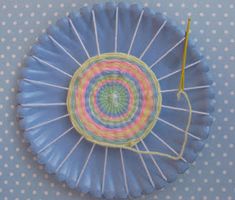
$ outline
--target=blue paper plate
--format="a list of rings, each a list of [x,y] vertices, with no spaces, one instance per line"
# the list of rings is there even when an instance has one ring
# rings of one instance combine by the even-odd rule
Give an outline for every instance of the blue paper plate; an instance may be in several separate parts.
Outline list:
[[[204,141],[208,136],[212,120],[210,114],[213,110],[213,100],[214,96],[211,87],[212,82],[208,73],[209,69],[192,43],[189,44],[187,61],[185,87],[191,101],[193,110],[192,120],[189,132],[189,138],[183,159],[176,161],[162,157],[138,154],[127,150],[123,150],[94,145],[80,136],[71,123],[66,106],[67,90],[72,76],[81,63],[85,62],[88,58],[96,55],[115,51],[130,54],[144,61],[152,70],[158,79],[161,87],[162,99],[162,107],[160,116],[151,133],[143,140],[148,148],[173,155],[177,155],[181,148],[188,115],[186,101],[177,101],[176,95],[180,77],[184,32],[178,29],[174,23],[161,14],[136,5],[106,3],[96,5],[92,8],[84,7],[78,12],[72,13],[67,17],[58,20],[56,24],[49,27],[46,33],[39,37],[38,43],[33,46],[30,56],[28,56],[25,67],[22,71],[22,79],[19,83],[19,92],[18,97],[20,124],[32,149],[37,154],[39,163],[45,164],[46,170],[50,173],[55,173],[57,178],[61,181],[65,181],[71,187],[83,192],[88,192],[97,197],[116,198],[125,198],[129,196],[137,197],[144,193],[149,193],[156,189],[164,187],[167,183],[175,180],[178,174],[183,173],[195,159],[198,153],[203,147]],[[139,149],[146,150],[142,142],[138,143]]]

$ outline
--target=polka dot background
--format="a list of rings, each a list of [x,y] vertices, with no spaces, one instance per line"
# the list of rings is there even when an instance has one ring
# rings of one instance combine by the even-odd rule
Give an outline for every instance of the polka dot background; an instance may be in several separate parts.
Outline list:
[[[151,1],[143,0],[138,2],[162,12],[177,22],[181,28],[185,28],[187,16],[192,16],[192,37],[209,64],[214,81],[213,85],[216,96],[214,119],[210,137],[206,142],[205,148],[196,161],[184,175],[180,175],[177,181],[162,190],[147,196],[143,196],[142,199],[179,200],[230,200],[235,199],[235,135],[234,124],[235,112],[235,65],[235,2],[231,0],[221,1],[217,0],[191,1],[165,0]],[[16,118],[16,105],[17,80],[24,62],[24,58],[37,37],[52,23],[72,10],[76,10],[85,5],[91,5],[95,1],[79,0],[59,0],[55,1],[49,0],[38,1],[34,0],[27,0],[21,1],[13,0],[11,1],[0,1],[0,124],[0,199],[5,200],[42,200],[56,199],[60,200],[85,199],[91,199],[90,195],[85,195],[69,189],[65,184],[57,182],[53,176],[49,175],[44,171],[43,166],[37,163],[21,133]]]

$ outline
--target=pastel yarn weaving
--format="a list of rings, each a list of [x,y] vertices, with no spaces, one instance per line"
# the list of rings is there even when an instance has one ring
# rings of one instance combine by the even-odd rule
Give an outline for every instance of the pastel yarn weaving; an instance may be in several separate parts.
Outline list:
[[[175,160],[181,159],[183,155],[188,139],[188,132],[192,116],[192,110],[191,103],[187,94],[184,90],[184,82],[185,76],[184,72],[186,63],[188,41],[191,19],[188,19],[188,23],[185,35],[186,40],[184,46],[182,68],[179,90],[177,94],[178,100],[183,95],[188,104],[189,114],[182,147],[178,156],[172,156],[165,153],[153,151],[142,151],[131,147],[146,137],[157,121],[162,105],[162,100],[160,87],[157,79],[155,75],[144,62],[135,57],[128,54],[118,53],[108,53],[96,56],[89,59],[75,72],[70,83],[67,99],[67,106],[71,121],[76,130],[88,140],[94,143],[105,146],[122,148],[130,150],[137,153],[157,155],[169,158]]]
[[[67,106],[71,121],[76,130],[88,140],[101,145],[113,147],[131,147],[147,136],[157,121],[161,108],[161,99],[160,89],[157,78],[145,63],[133,56],[121,53],[106,53],[89,59],[75,72],[70,83],[67,99]]]

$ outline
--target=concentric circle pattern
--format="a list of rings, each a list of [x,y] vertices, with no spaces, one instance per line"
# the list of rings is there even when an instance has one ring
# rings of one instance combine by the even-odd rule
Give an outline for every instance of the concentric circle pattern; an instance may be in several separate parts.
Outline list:
[[[161,107],[161,99],[160,88],[156,77],[144,62],[133,56],[121,53],[106,53],[89,59],[75,72],[71,81],[67,98],[67,106],[70,116],[72,122],[77,131],[90,141],[102,145],[113,147],[132,146],[145,137],[150,131],[156,123]]]

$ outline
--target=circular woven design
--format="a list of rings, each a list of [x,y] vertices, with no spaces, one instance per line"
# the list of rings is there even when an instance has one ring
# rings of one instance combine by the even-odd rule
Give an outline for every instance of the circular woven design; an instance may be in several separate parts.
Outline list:
[[[161,96],[158,81],[155,75],[144,62],[133,56],[121,53],[107,53],[90,58],[86,61],[82,65],[74,74],[70,84],[67,99],[67,108],[73,125],[79,133],[83,135],[88,140],[101,145],[113,147],[133,146],[147,135],[151,130],[155,124],[159,115],[161,107]]]

